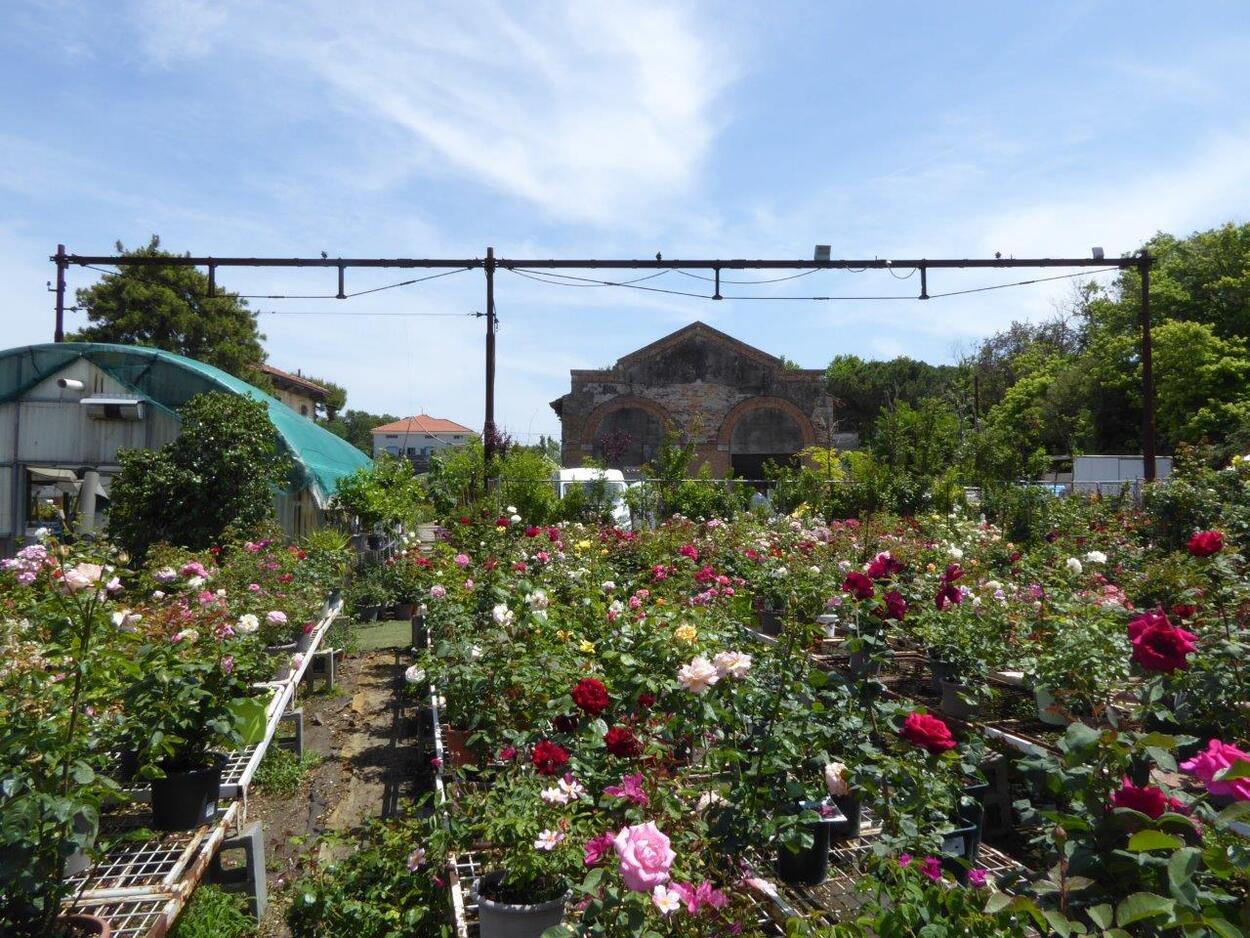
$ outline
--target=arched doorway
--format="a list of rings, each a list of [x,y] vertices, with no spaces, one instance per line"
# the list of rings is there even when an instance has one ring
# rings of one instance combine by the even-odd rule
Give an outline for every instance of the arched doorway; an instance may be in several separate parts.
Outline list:
[[[770,461],[780,464],[793,464],[804,447],[813,443],[815,435],[811,422],[796,406],[785,400],[773,398],[756,398],[741,403],[726,416],[720,436],[720,444],[729,450],[730,467],[736,476],[751,479],[762,479],[764,464]]]
[[[595,459],[612,468],[637,468],[655,456],[663,443],[665,428],[662,409],[650,402],[622,399],[606,405],[586,423],[590,431],[591,453]]]

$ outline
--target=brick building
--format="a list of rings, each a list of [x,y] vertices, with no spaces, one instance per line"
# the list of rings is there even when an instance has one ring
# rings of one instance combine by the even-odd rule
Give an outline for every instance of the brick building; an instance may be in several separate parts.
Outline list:
[[[698,321],[619,359],[612,368],[604,370],[571,370],[571,391],[550,404],[562,423],[562,462],[565,467],[579,466],[590,456],[626,470],[639,466],[655,456],[670,425],[684,437],[693,437],[698,447],[698,464],[708,464],[715,474],[759,478],[765,460],[785,461],[808,445],[854,445],[844,433],[831,436],[832,402],[825,389],[824,371],[788,368],[783,361]]]

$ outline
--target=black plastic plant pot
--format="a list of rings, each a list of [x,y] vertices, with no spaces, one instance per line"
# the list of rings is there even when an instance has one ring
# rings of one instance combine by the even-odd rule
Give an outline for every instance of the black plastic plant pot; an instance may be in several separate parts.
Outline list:
[[[414,614],[415,608],[415,604],[410,601],[405,603],[397,603],[394,608],[393,613],[393,618],[400,620],[411,620]]]
[[[831,798],[839,810],[847,819],[843,821],[832,820],[829,825],[831,839],[855,839],[859,837],[862,819],[862,804],[855,794]]]
[[[969,720],[974,718],[977,710],[965,700],[963,694],[968,686],[958,681],[943,678],[940,682],[942,710],[948,715],[957,720]]]
[[[833,819],[822,819],[807,826],[807,832],[811,834],[813,839],[811,846],[795,850],[784,844],[779,845],[776,869],[779,878],[786,884],[814,886],[823,883],[828,874],[831,833],[835,823]],[[794,807],[798,810],[819,810],[821,802],[805,802]]]
[[[942,867],[953,873],[960,883],[966,883],[969,869],[975,864],[980,845],[979,825],[961,822],[963,826],[956,827],[944,833],[941,851]]]
[[[366,622],[372,622],[378,620],[380,608],[378,605],[361,606],[357,610],[357,617],[359,621]]]
[[[826,822],[811,825],[809,829],[813,836],[812,846],[795,851],[784,844],[778,847],[777,869],[778,877],[787,885],[803,885],[814,886],[823,883],[828,874],[830,841],[830,824]]]
[[[162,766],[166,773],[165,778],[154,780],[151,785],[151,804],[154,829],[166,831],[190,830],[212,821],[216,813],[222,774],[227,761],[225,755],[211,754],[211,765],[188,769],[175,766]]]
[[[954,680],[957,674],[957,669],[955,665],[930,656],[927,660],[931,675],[930,680],[930,689],[936,693],[941,693],[941,680]]]

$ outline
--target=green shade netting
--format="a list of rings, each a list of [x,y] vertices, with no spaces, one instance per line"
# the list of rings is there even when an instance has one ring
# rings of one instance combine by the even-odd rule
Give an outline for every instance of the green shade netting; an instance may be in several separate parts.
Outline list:
[[[99,343],[53,343],[0,351],[0,403],[9,402],[77,359],[84,358],[156,405],[174,412],[197,394],[216,391],[240,394],[265,402],[283,448],[293,459],[300,488],[308,487],[321,506],[337,488],[338,480],[372,461],[360,450],[259,389],[211,365],[160,349]]]

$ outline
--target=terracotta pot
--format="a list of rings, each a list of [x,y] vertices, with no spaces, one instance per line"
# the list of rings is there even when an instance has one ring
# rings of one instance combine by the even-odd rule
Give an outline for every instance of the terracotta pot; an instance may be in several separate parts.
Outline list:
[[[95,938],[110,938],[112,931],[110,923],[103,919],[93,915],[77,913],[62,916],[57,920],[61,924],[77,930],[78,934]]]
[[[468,744],[468,738],[471,734],[458,728],[449,726],[444,728],[442,742],[443,740],[444,755],[450,764],[454,766],[472,766],[477,764],[477,757]]]

